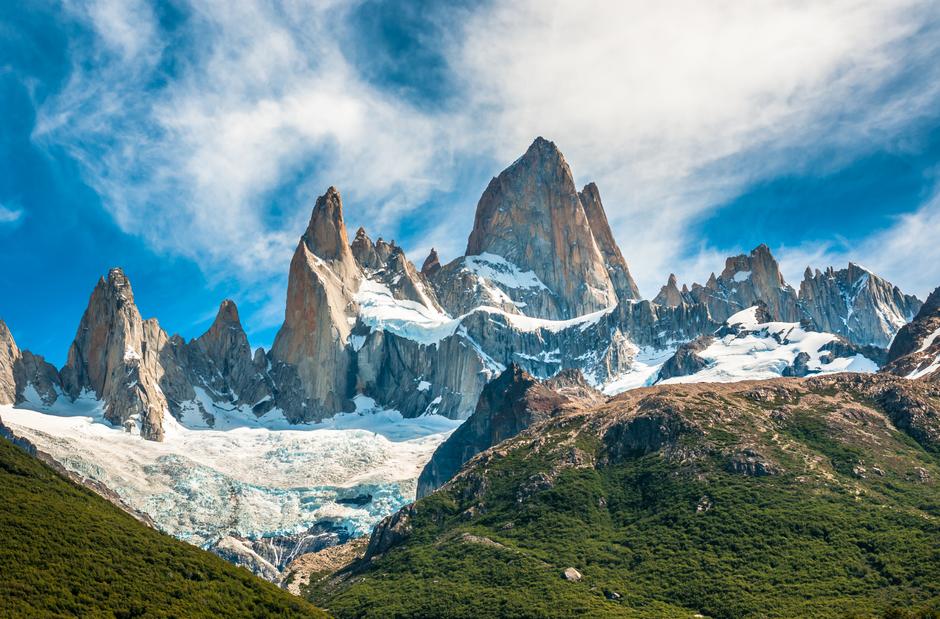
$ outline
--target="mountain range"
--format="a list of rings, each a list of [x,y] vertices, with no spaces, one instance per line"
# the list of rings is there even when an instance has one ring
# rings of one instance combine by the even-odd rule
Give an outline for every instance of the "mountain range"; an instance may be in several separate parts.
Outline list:
[[[787,283],[767,245],[731,258],[704,283],[680,284],[673,274],[652,299],[644,299],[612,233],[597,185],[579,187],[556,144],[538,137],[521,157],[490,181],[479,201],[464,255],[444,264],[433,248],[418,268],[396,244],[358,229],[350,242],[340,192],[333,186],[317,199],[290,262],[284,321],[269,350],[251,348],[234,301],[224,299],[209,330],[189,342],[140,315],[128,275],[114,267],[95,285],[62,369],[20,347],[0,319],[0,431],[148,525],[201,546],[271,581],[305,583],[297,589],[338,616],[842,616],[845,609],[867,614],[892,605],[933,607],[940,597],[936,555],[940,437],[940,287],[924,303],[858,264],[807,270],[797,288]]]
[[[0,328],[0,402],[19,403],[31,398],[45,405],[91,393],[103,403],[107,419],[152,440],[162,440],[165,410],[178,419],[195,412],[212,426],[215,406],[238,407],[261,418],[275,410],[291,423],[316,422],[354,409],[353,398],[360,393],[408,418],[431,413],[462,420],[470,415],[485,384],[512,363],[543,379],[565,369],[579,369],[593,385],[603,388],[634,369],[644,349],[669,350],[713,332],[737,312],[762,302],[769,321],[799,323],[803,329],[839,336],[830,356],[861,355],[882,362],[895,334],[919,312],[922,302],[857,264],[806,272],[798,291],[786,283],[770,250],[762,244],[747,255],[731,256],[718,276],[680,288],[673,275],[652,300],[643,300],[609,226],[597,185],[590,183],[579,191],[567,162],[553,143],[538,137],[524,155],[491,181],[479,202],[465,255],[442,266],[433,249],[419,271],[393,242],[371,239],[361,227],[349,243],[339,191],[332,187],[318,199],[291,261],[284,322],[270,350],[251,351],[234,302],[224,300],[208,332],[188,342],[163,330],[156,319],[142,319],[127,274],[115,267],[96,284],[63,368],[58,370],[16,345],[5,325]]]

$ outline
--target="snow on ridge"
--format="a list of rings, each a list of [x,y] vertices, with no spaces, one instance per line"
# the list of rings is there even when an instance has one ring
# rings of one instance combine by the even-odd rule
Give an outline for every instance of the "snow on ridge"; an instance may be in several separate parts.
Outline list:
[[[468,271],[485,279],[512,289],[530,289],[549,290],[547,286],[539,279],[533,271],[524,271],[514,264],[501,256],[485,252],[478,255],[464,256],[464,268]]]
[[[447,314],[414,301],[395,298],[387,286],[372,280],[364,279],[355,298],[359,306],[359,318],[366,325],[375,330],[383,330],[407,339],[413,340],[426,345],[434,344],[455,333],[459,322]]]
[[[611,395],[630,389],[651,385],[708,382],[731,382],[778,378],[790,366],[801,352],[809,354],[808,368],[812,374],[825,374],[841,372],[874,372],[878,370],[877,364],[862,355],[836,358],[826,363],[823,358],[828,353],[821,348],[839,337],[830,333],[807,331],[798,323],[778,322],[759,323],[756,314],[758,307],[754,306],[734,314],[726,321],[726,325],[739,327],[739,331],[716,339],[708,346],[696,354],[707,362],[707,367],[691,375],[674,377],[658,381],[659,368],[673,355],[674,350],[637,349],[634,369],[603,385],[603,393]]]

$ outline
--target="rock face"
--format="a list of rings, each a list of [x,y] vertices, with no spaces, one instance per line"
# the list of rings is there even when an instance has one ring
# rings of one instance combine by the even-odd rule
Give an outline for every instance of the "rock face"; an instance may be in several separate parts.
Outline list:
[[[888,362],[882,372],[910,378],[923,378],[940,382],[940,286],[927,297],[914,320],[901,328],[894,339],[888,352]]]
[[[0,319],[0,404],[15,404],[17,388],[14,372],[15,365],[20,356],[20,352],[5,322]]]
[[[159,383],[165,372],[160,364],[160,354],[168,339],[155,320],[143,321],[136,306],[130,282],[120,268],[110,270],[107,280],[101,279],[93,292],[68,355],[68,361],[61,374],[64,391],[74,399],[87,389],[105,402],[105,417],[111,422],[131,429],[138,425],[142,436],[155,440],[163,440],[163,416],[169,406]]]
[[[659,372],[658,380],[665,380],[675,377],[692,375],[708,366],[707,362],[697,354],[706,349],[715,339],[710,336],[702,336],[692,341],[682,345],[677,349],[676,353],[665,362]]]
[[[916,297],[904,294],[895,286],[855,264],[838,271],[830,267],[823,272],[807,269],[798,293],[786,283],[767,245],[760,245],[748,254],[729,257],[720,276],[712,275],[706,283],[679,287],[674,274],[653,300],[653,305],[674,310],[676,317],[670,321],[669,312],[653,309],[651,313],[661,315],[652,319],[667,331],[675,342],[710,333],[710,325],[721,323],[735,313],[760,302],[765,304],[771,320],[785,322],[802,322],[812,330],[837,334],[856,346],[886,348],[899,329],[913,317],[920,305]],[[697,323],[706,330],[695,332],[696,324],[690,324],[685,316],[690,313],[697,316]],[[640,321],[639,329],[647,328],[645,321]],[[875,358],[879,354],[869,353],[868,357]]]
[[[432,492],[450,479],[473,456],[506,439],[514,436],[530,425],[559,413],[571,400],[547,387],[517,366],[512,365],[483,389],[474,414],[443,443],[437,449],[419,477],[417,494],[419,498]]]
[[[692,301],[705,304],[714,320],[723,321],[735,313],[754,305],[759,301],[764,301],[773,320],[788,322],[797,322],[800,318],[796,292],[785,282],[778,265],[767,246],[761,244],[748,255],[740,255],[727,258],[724,270],[717,278],[713,274],[704,286],[696,284],[692,286],[689,295]]]
[[[474,225],[467,244],[466,255],[496,254],[523,271],[531,271],[548,288],[536,304],[527,304],[522,313],[552,319],[566,319],[601,310],[616,304],[617,299],[611,279],[575,186],[570,168],[554,143],[538,137],[521,158],[490,182],[477,207]]]
[[[267,373],[267,362],[263,354],[253,358],[249,343],[240,321],[237,307],[233,301],[225,300],[221,304],[215,320],[207,332],[190,343],[189,368],[193,382],[208,390],[215,401],[223,400],[239,405],[248,405],[259,415],[268,412],[274,405],[274,385]]]
[[[904,294],[895,286],[867,270],[853,263],[849,263],[848,267],[837,271],[830,267],[823,272],[806,270],[800,289],[800,301],[805,315],[817,330],[840,334],[858,345],[871,345],[886,348],[900,328],[910,321],[919,310],[921,303],[913,296]]]
[[[282,387],[282,395],[278,402],[288,419],[299,421],[319,420],[345,410],[351,410],[353,356],[347,344],[357,311],[354,298],[363,277],[348,243],[339,193],[332,186],[316,203],[307,229],[295,251],[290,268],[285,319],[271,350],[271,358],[281,366],[275,368],[276,380]]]
[[[691,302],[691,297],[686,286],[680,291],[675,274],[670,274],[666,285],[662,287],[653,301],[657,304],[669,307],[675,307],[685,303]]]
[[[27,350],[20,350],[5,322],[0,319],[0,404],[19,404],[26,399],[28,389],[32,389],[41,401],[36,404],[52,405],[58,397],[60,390],[60,382],[59,375],[55,367],[45,361],[41,356],[35,355]]]
[[[439,257],[435,249],[433,247],[423,264],[421,270],[422,275],[430,279],[437,275],[437,273],[441,270],[442,266],[440,262]]]
[[[591,182],[583,188],[578,195],[586,214],[592,233],[604,259],[610,277],[620,303],[637,300],[641,298],[638,287],[630,273],[628,266],[612,234],[605,211],[602,204],[599,191],[595,183]]]

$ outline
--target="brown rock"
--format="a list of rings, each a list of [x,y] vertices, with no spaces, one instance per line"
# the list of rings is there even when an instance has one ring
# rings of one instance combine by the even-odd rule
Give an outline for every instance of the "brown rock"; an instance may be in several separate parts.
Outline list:
[[[551,319],[570,318],[604,309],[616,304],[617,296],[574,183],[570,168],[554,144],[538,137],[522,157],[490,182],[477,207],[474,226],[469,238],[466,252],[468,256],[490,253],[504,258],[524,271],[533,271],[551,292],[538,307],[528,306],[523,313]]]
[[[591,182],[578,194],[596,242],[603,256],[608,272],[617,294],[619,301],[623,302],[635,300],[640,300],[641,296],[637,285],[631,275],[626,262],[613,236],[596,184]]]

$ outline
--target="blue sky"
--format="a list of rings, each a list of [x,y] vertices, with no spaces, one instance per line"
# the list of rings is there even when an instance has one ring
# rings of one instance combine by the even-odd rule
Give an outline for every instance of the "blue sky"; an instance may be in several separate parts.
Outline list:
[[[363,224],[373,237],[395,238],[419,264],[432,244],[449,260],[463,251],[477,200],[487,182],[541,134],[558,143],[580,183],[596,180],[619,242],[646,296],[652,297],[671,271],[684,281],[702,281],[730,255],[767,242],[795,285],[806,264],[821,267],[858,261],[921,297],[940,282],[940,4],[928,2],[867,3],[858,1],[738,3],[520,2],[347,2],[179,0],[162,3],[133,0],[88,0],[0,4],[0,313],[19,343],[61,365],[92,288],[109,267],[121,264],[131,278],[141,312],[189,339],[204,331],[223,297],[236,299],[253,345],[269,345],[282,317],[288,262],[316,197],[332,183],[340,187],[351,229]]]

